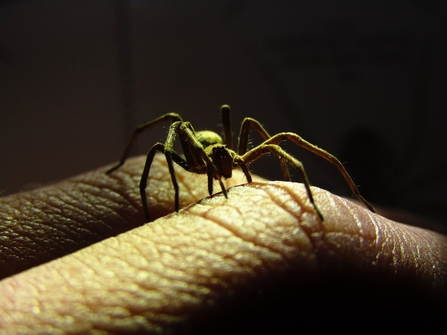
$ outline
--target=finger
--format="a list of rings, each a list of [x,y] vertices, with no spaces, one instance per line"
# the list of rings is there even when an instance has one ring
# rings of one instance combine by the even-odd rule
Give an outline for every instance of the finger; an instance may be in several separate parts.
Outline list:
[[[124,166],[110,175],[105,175],[106,167],[68,179],[54,185],[5,197],[0,199],[0,279],[72,252],[111,236],[113,236],[143,224],[144,218],[139,190],[139,184],[145,158],[141,157],[128,160]],[[147,190],[149,206],[154,219],[174,211],[174,192],[170,176],[167,172],[165,158],[159,154],[154,161]],[[207,196],[206,177],[186,172],[180,168],[176,167],[180,188],[181,208]],[[235,171],[236,180],[228,181],[233,183],[245,181],[239,172]]]
[[[160,332],[187,333],[212,333],[260,330],[267,332],[270,326],[280,334],[285,324],[292,324],[295,330],[309,323],[320,330],[326,325],[335,326],[338,322],[344,327],[363,314],[365,322],[373,318],[375,327],[382,317],[395,319],[417,309],[432,312],[432,301],[446,296],[447,269],[446,260],[447,246],[446,237],[436,233],[392,222],[325,191],[312,188],[326,221],[321,222],[307,199],[305,190],[299,183],[254,183],[230,189],[228,199],[217,195],[146,225],[4,280],[0,284],[0,303],[1,327],[6,327],[13,333],[18,330],[37,332],[86,332],[91,330],[118,333]],[[397,297],[407,297],[404,304]]]

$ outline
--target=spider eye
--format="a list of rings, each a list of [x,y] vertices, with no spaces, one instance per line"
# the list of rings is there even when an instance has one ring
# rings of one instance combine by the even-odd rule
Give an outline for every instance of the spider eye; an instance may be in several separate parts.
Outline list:
[[[225,146],[221,145],[216,145],[212,150],[212,155],[211,157],[214,164],[218,170],[220,175],[226,178],[231,178],[232,174],[233,164],[233,158],[229,151]]]

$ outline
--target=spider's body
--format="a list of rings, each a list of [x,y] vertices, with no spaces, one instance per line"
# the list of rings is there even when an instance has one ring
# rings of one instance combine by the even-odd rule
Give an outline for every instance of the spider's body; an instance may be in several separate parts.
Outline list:
[[[234,151],[230,150],[223,144],[223,140],[216,132],[205,130],[194,133],[197,140],[201,145],[205,153],[214,164],[219,174],[213,177],[216,179],[220,178],[218,176],[227,178],[231,178],[232,174],[234,157]],[[208,169],[205,161],[200,157],[191,152],[187,137],[182,132],[182,135],[179,134],[180,141],[182,144],[182,148],[188,167],[186,170],[201,174],[206,174]]]
[[[249,183],[253,180],[247,166],[267,153],[274,153],[279,159],[285,179],[290,180],[287,164],[297,168],[300,173],[310,201],[319,217],[323,221],[323,216],[314,201],[307,176],[302,163],[286,152],[278,144],[288,140],[324,158],[337,166],[353,192],[370,210],[374,211],[367,201],[361,196],[351,178],[343,166],[337,158],[326,151],[306,141],[295,133],[285,132],[271,136],[256,119],[245,118],[241,125],[237,152],[233,150],[233,145],[231,137],[230,114],[230,108],[227,104],[221,107],[224,132],[224,139],[214,132],[208,130],[195,132],[190,122],[185,122],[179,114],[173,113],[166,114],[137,128],[134,133],[119,163],[106,172],[110,173],[122,166],[127,158],[134,141],[140,133],[168,120],[172,121],[165,143],[159,142],[152,146],[148,153],[140,184],[140,189],[146,221],[151,221],[146,194],[147,181],[152,162],[157,151],[164,152],[175,191],[175,210],[179,211],[179,189],[173,165],[173,161],[186,170],[200,174],[208,174],[208,189],[210,196],[213,191],[213,179],[218,180],[223,194],[227,198],[227,192],[221,178],[231,178],[233,168],[240,167],[244,173]],[[264,142],[249,150],[247,149],[250,126],[254,128],[263,138]],[[179,139],[184,154],[177,153],[174,149],[174,141],[177,135]]]

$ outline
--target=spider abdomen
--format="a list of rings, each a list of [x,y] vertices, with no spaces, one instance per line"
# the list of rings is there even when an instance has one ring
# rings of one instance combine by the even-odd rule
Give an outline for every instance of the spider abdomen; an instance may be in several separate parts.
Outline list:
[[[223,142],[222,138],[216,133],[212,131],[208,130],[202,130],[204,131],[199,131],[195,133],[196,137],[197,140],[201,143],[204,148],[217,144],[222,144]]]

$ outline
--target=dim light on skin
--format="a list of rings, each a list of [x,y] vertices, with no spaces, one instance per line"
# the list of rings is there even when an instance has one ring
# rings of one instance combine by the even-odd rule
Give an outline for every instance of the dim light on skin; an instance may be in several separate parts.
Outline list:
[[[149,204],[157,220],[141,226],[142,209],[138,189],[140,174],[145,162],[143,157],[130,159],[118,172],[107,176],[102,168],[41,189],[2,198],[0,204],[3,233],[12,225],[23,238],[9,239],[9,250],[16,250],[16,259],[27,260],[29,270],[4,278],[0,283],[0,329],[7,329],[9,333],[40,332],[84,332],[93,331],[138,333],[144,330],[149,332],[206,333],[210,330],[236,329],[243,320],[245,330],[260,330],[273,326],[298,328],[309,322],[338,319],[344,326],[354,319],[370,320],[373,313],[376,327],[382,319],[409,317],[412,325],[437,312],[437,302],[446,296],[447,250],[446,237],[430,231],[393,222],[349,201],[317,188],[311,189],[326,220],[319,220],[302,184],[286,182],[266,182],[255,179],[253,183],[230,187],[245,179],[238,170],[228,184],[228,200],[220,193],[207,198],[206,176],[198,176],[177,168],[182,196],[179,213],[174,211],[172,185],[164,157],[156,156],[151,173],[154,181],[148,186]],[[68,254],[48,262],[48,250],[53,243]],[[8,270],[6,265],[16,266],[3,251],[0,256],[3,274]],[[83,241],[96,234],[105,239],[86,248]],[[337,323],[319,323],[320,329]],[[34,229],[24,229],[34,224]]]

